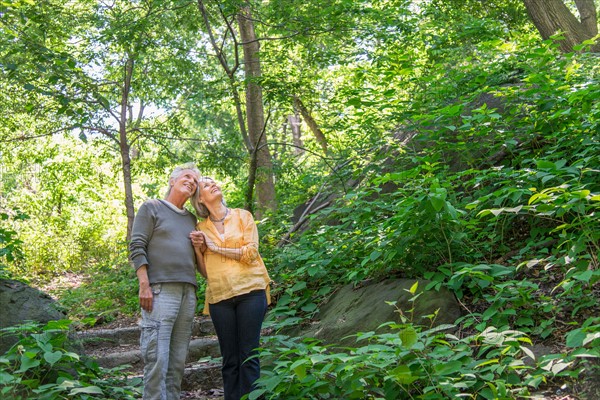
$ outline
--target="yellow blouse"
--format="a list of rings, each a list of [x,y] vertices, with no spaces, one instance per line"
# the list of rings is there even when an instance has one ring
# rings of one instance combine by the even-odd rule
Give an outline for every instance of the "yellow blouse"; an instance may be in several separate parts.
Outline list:
[[[258,231],[251,213],[243,209],[230,209],[230,213],[226,217],[224,221],[224,237],[222,238],[215,226],[209,218],[201,220],[197,225],[197,229],[201,231],[216,244],[225,248],[242,249],[242,255],[239,261],[224,256],[208,249],[204,252],[204,261],[206,266],[207,280],[206,297],[204,313],[208,315],[208,305],[256,290],[267,290],[267,304],[271,304],[269,285],[271,281],[263,261],[258,251]]]

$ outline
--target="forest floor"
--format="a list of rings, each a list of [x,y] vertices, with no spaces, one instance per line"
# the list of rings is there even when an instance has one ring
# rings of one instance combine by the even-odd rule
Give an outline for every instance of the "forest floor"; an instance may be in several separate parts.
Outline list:
[[[593,377],[590,373],[567,382],[563,380],[548,382],[545,386],[540,388],[534,399],[543,400],[600,400],[600,378],[596,373]],[[63,290],[78,287],[86,277],[75,274],[67,274],[49,282],[40,289],[52,295]],[[570,328],[570,324],[565,322],[557,324],[565,329],[556,329],[552,335],[545,339],[541,345],[545,347],[552,353],[565,353],[564,336]],[[137,326],[139,321],[139,316],[130,316],[120,315],[110,321],[101,321],[92,329],[116,329]],[[182,392],[182,400],[218,400],[223,399],[222,387],[213,389]],[[577,319],[582,321],[598,311],[595,306],[591,309],[583,310]],[[476,305],[469,306],[468,299],[464,299],[463,304],[472,311],[476,310]],[[548,296],[553,296],[550,292],[552,286],[548,286]],[[564,321],[570,321],[568,316],[564,314]],[[595,293],[600,299],[600,288]],[[560,322],[561,314],[556,320]],[[526,279],[535,277],[522,277]]]

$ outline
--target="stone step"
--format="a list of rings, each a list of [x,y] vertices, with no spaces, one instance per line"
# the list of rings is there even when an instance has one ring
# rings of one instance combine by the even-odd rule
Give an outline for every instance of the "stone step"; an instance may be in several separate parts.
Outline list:
[[[222,388],[223,384],[221,372],[221,361],[210,361],[212,362],[195,363],[187,366],[184,372],[184,376],[182,382],[182,390],[187,391],[191,391],[204,390],[202,391],[217,390],[214,388]]]
[[[108,329],[94,329],[77,332],[74,339],[81,344],[86,349],[91,349],[115,347],[121,347],[133,345],[139,345],[140,329],[138,325],[133,326]],[[192,330],[192,337],[215,336],[214,327],[210,318],[202,317],[195,319]]]
[[[101,352],[95,351],[90,351],[86,354],[96,360],[100,366],[107,368],[112,368],[124,365],[129,365],[132,370],[141,370],[143,367],[143,360],[138,346],[126,345],[117,347],[113,347],[109,353],[105,350]],[[187,363],[193,363],[204,358],[218,358],[221,356],[217,338],[214,336],[206,336],[192,339],[190,343]]]
[[[221,365],[220,361],[211,360],[191,363],[186,366],[182,380],[182,396],[187,399],[198,398],[222,399],[222,390],[223,384],[221,372]],[[193,396],[193,392],[201,392],[206,394],[200,397]],[[142,374],[130,377],[143,379]]]

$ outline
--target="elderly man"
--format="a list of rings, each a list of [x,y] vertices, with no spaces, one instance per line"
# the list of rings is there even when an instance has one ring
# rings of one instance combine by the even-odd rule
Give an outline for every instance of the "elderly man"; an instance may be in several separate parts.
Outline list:
[[[131,242],[129,246],[131,262],[136,271],[139,283],[139,297],[142,315],[140,345],[144,363],[144,400],[178,400],[180,396],[182,378],[190,341],[196,305],[196,263],[194,250],[190,242],[189,235],[194,230],[197,221],[195,216],[182,207],[193,196],[198,186],[199,172],[191,163],[175,168],[169,179],[169,186],[165,199],[154,199],[146,201],[139,209],[134,220]]]

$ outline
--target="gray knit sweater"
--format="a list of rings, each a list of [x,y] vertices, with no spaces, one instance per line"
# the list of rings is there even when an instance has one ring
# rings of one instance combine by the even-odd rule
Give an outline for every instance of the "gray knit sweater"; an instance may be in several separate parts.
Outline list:
[[[132,265],[136,270],[146,263],[150,284],[170,282],[186,282],[197,286],[196,275],[196,262],[194,250],[189,237],[189,233],[195,230],[197,218],[186,210],[180,210],[168,202],[154,199],[146,201],[139,209],[135,217],[129,246],[130,260]]]

